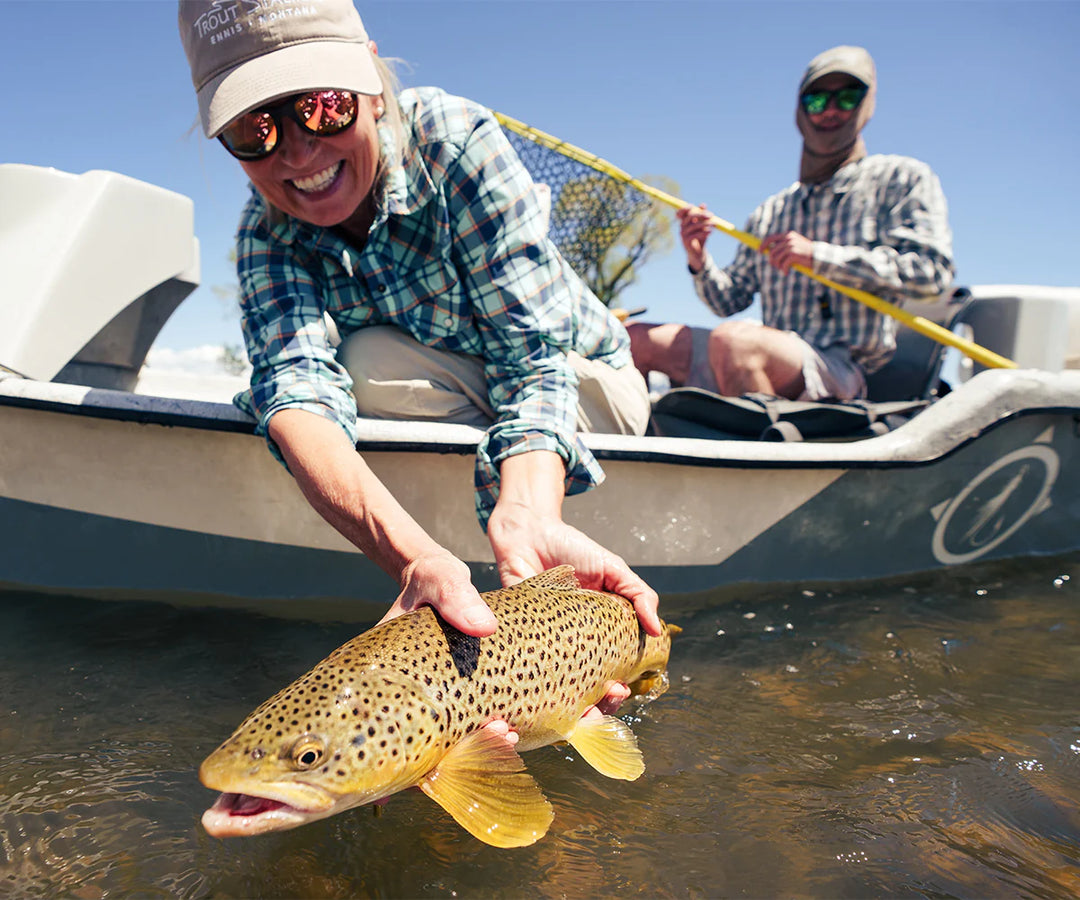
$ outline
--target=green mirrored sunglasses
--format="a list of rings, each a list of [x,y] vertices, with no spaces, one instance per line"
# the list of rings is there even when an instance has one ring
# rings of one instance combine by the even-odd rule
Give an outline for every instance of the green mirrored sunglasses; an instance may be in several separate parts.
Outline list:
[[[862,85],[861,87],[847,87],[832,91],[813,91],[803,93],[800,97],[800,102],[805,112],[812,115],[819,114],[825,111],[831,99],[834,99],[837,109],[847,112],[855,109],[861,104],[869,89]]]

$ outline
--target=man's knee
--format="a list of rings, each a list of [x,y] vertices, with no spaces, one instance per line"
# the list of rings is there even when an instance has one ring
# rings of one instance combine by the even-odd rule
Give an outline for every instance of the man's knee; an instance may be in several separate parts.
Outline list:
[[[710,353],[714,350],[730,356],[736,356],[760,351],[763,326],[753,321],[735,321],[721,323],[711,331],[709,341]]]
[[[798,387],[801,392],[802,343],[791,334],[762,325],[754,321],[735,321],[721,324],[710,334],[709,355],[722,395],[736,395],[753,391],[760,391],[787,396]]]
[[[660,372],[677,381],[684,381],[691,351],[690,330],[688,326],[677,323],[658,324],[635,322],[627,326],[631,344],[631,351],[636,367],[644,375],[651,371]]]
[[[651,370],[653,364],[654,350],[652,331],[656,326],[650,323],[638,322],[626,324],[626,328],[630,341],[630,346],[632,357],[637,368],[644,374]]]
[[[724,383],[723,377],[732,378],[733,373],[752,370],[762,371],[766,366],[768,356],[766,347],[761,339],[762,326],[754,322],[736,321],[722,324],[713,329],[709,336],[708,345],[709,359],[722,387]]]

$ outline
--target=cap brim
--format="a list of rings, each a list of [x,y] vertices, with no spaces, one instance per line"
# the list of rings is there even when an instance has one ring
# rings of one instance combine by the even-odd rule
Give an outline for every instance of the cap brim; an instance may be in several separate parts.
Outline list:
[[[873,79],[863,73],[852,71],[854,67],[841,64],[830,64],[806,73],[800,85],[800,93],[804,92],[814,82],[828,75],[840,73],[847,75],[857,80],[869,88]]]
[[[330,89],[345,90],[368,95],[379,95],[384,88],[367,45],[356,43],[321,40],[282,48],[247,61],[211,80],[198,91],[200,118],[207,138],[214,138],[237,116],[275,98],[309,90]]]

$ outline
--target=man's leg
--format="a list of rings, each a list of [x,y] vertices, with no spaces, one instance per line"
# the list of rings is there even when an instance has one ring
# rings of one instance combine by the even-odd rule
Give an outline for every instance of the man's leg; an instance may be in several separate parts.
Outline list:
[[[710,333],[708,345],[708,356],[720,393],[726,396],[737,396],[747,393],[758,392],[796,400],[804,391],[803,365],[806,343],[791,332],[782,331],[750,321],[723,322]]]
[[[660,372],[668,377],[673,385],[683,385],[687,383],[691,366],[692,348],[692,327],[677,323],[663,324],[632,322],[626,326],[630,339],[634,363],[643,376],[647,378],[650,371]]]
[[[797,397],[803,390],[802,375],[803,342],[792,334],[763,326],[754,320],[724,321],[710,331],[679,324],[632,323],[628,326],[635,363],[642,372],[657,371],[667,375],[673,385],[703,388],[727,396],[736,396],[750,392],[760,392],[778,396]]]

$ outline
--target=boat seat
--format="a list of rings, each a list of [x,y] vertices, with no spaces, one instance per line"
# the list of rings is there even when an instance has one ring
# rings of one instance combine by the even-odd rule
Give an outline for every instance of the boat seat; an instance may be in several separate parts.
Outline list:
[[[149,348],[173,310],[199,283],[198,241],[194,236],[192,201],[187,197],[115,173],[96,170],[77,175],[31,165],[1,164],[0,169],[0,365],[29,379],[87,384],[94,387],[132,389]]]
[[[910,328],[899,325],[896,337],[896,350],[889,363],[867,377],[867,398],[872,401],[891,401],[915,399],[929,400],[948,392],[948,386],[941,383],[940,376],[947,346]],[[973,294],[965,287],[956,287],[931,304],[910,304],[906,309],[951,331],[960,324],[971,307]]]

